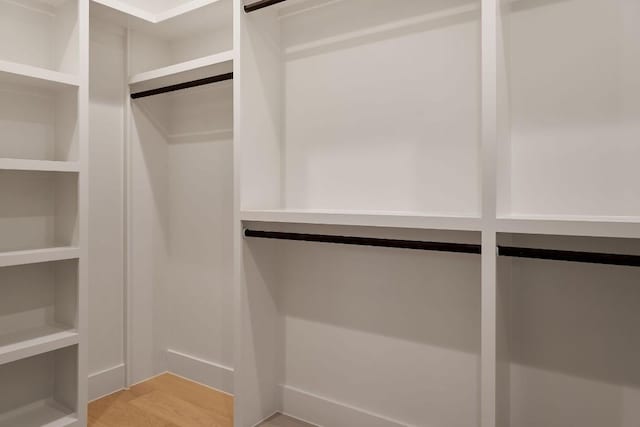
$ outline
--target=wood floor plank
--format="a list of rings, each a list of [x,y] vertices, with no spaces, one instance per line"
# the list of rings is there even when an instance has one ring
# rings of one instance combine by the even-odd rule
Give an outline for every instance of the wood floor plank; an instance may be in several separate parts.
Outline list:
[[[89,414],[95,417],[100,417],[104,413],[110,410],[110,408],[118,403],[123,403],[125,404],[137,396],[127,390],[123,390],[89,403]]]
[[[232,427],[228,418],[219,416],[216,412],[204,409],[184,400],[163,391],[152,391],[134,399],[128,403],[139,409],[180,427]]]
[[[219,416],[229,418],[232,424],[233,418],[233,396],[218,391],[171,374],[163,374],[135,386],[131,389],[135,394],[156,391],[162,391],[177,397],[201,408],[211,411],[216,412]]]
[[[143,410],[131,404],[133,400],[132,397],[139,398],[126,391],[117,396],[102,402],[98,401],[91,403],[89,411],[89,420],[88,425],[91,427],[102,427],[104,426],[115,427],[179,427],[177,425],[158,416],[152,412]]]
[[[171,374],[164,374],[133,386],[128,390],[118,392],[95,401],[89,404],[89,427],[227,427],[233,427],[233,396],[215,390]]]

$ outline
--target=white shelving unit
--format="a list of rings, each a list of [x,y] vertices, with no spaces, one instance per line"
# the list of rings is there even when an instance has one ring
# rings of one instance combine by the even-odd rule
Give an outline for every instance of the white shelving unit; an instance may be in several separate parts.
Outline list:
[[[125,386],[168,370],[235,394],[235,426],[252,427],[278,410],[321,425],[335,426],[590,427],[639,425],[640,389],[637,333],[638,271],[629,267],[498,257],[495,246],[640,255],[640,84],[640,6],[637,0],[287,0],[247,14],[243,7],[252,0],[0,0],[0,383],[0,427],[86,426],[87,354],[88,114],[105,139],[121,142],[124,244],[125,296]],[[244,230],[467,244],[476,248],[468,253],[412,251],[408,249],[242,238]],[[91,82],[93,108],[89,108],[89,23],[94,27],[97,57],[113,59],[115,65]],[[216,84],[193,83],[218,77]]]
[[[482,215],[481,72],[481,1],[394,1],[286,1],[249,13],[237,10],[238,58],[235,81],[236,189],[237,281],[236,426],[249,427],[279,411],[319,425],[444,425],[477,426],[480,407],[481,307],[481,258],[477,255],[242,238],[242,229],[471,244],[479,245],[486,223]]]
[[[498,425],[529,427],[539,425],[578,425],[595,426],[614,422],[634,423],[638,415],[633,409],[638,398],[637,369],[633,361],[640,348],[634,336],[637,323],[638,281],[638,267],[572,263],[550,260],[499,257],[497,279],[499,317],[498,322]],[[637,238],[601,238],[581,236],[499,233],[497,243],[510,246],[635,255],[640,255],[640,242]]]
[[[640,156],[640,88],[633,77],[640,72],[640,8],[634,0],[428,2],[287,0],[251,12],[237,11],[236,117],[235,130],[237,300],[236,425],[248,427],[278,410],[320,425],[450,425],[491,427],[590,426],[637,423],[638,370],[626,357],[638,351],[632,328],[638,322],[632,308],[638,302],[637,268],[496,257],[496,245],[629,254],[640,254],[640,181],[635,161]],[[242,238],[244,228],[267,231],[451,242],[481,243],[482,257],[409,252],[400,250]],[[456,350],[479,359],[478,371],[470,370]],[[436,375],[441,371],[455,372],[456,387]],[[461,316],[454,321],[441,312],[443,306]],[[430,305],[435,295],[448,297],[437,308]],[[422,275],[422,288],[413,288],[414,274]],[[411,335],[412,324],[425,328],[422,334]],[[479,325],[477,330],[461,321],[460,317]],[[465,294],[467,306],[455,298]],[[415,345],[408,350],[399,341]],[[413,391],[416,381],[425,387]],[[415,363],[403,358],[412,353]]]
[[[638,88],[632,82],[640,69],[638,55],[637,4],[622,0],[611,3],[591,0],[586,2],[555,2],[544,7],[532,7],[523,1],[505,4],[501,11],[505,30],[503,53],[505,72],[501,87],[507,97],[503,135],[499,143],[498,185],[500,190],[498,196],[499,215],[506,218],[524,216],[550,216],[569,221],[585,216],[594,221],[608,222],[614,217],[636,223],[640,212],[638,172],[634,160],[640,153],[637,141],[640,136],[637,125],[638,109]],[[568,21],[572,21],[572,36],[564,34]],[[537,31],[542,25],[546,29],[542,35]]]
[[[181,72],[191,71],[227,60],[215,55],[233,50],[232,25],[232,0],[196,0],[184,2],[176,2],[177,6],[168,10],[151,10],[155,2],[146,2],[150,8],[144,9],[122,1],[100,0],[92,2],[92,17],[120,25],[128,30],[129,48],[131,52],[129,65],[130,75],[130,83],[135,83],[152,78],[156,75],[163,76]]]
[[[51,427],[86,425],[86,310],[87,160],[88,42],[88,2],[84,0],[41,1],[31,0],[20,2],[1,0],[0,5],[0,132],[0,213],[0,320],[0,426]]]
[[[23,358],[13,362],[0,365],[0,371],[3,381],[0,387],[1,405],[0,426],[13,426],[54,427],[71,426],[78,427],[86,424],[72,408],[76,407],[78,396],[77,384],[78,378],[77,356],[78,346],[71,346],[29,357]]]
[[[125,375],[124,384],[131,385],[167,370],[228,392],[233,392],[232,361],[232,307],[228,302],[232,297],[232,252],[220,249],[232,247],[233,84],[231,80],[236,58],[233,41],[233,0],[117,1],[98,0],[91,3],[91,17],[96,41],[118,34],[122,42],[108,52],[126,68],[126,76],[104,75],[91,81],[96,92],[125,83],[123,154],[124,162],[126,264],[130,267],[126,274]],[[224,76],[214,84],[191,86],[192,82]],[[100,116],[91,119],[102,125]],[[96,94],[96,105],[103,104]],[[203,322],[204,317],[218,320]],[[112,127],[121,125],[114,120]]]

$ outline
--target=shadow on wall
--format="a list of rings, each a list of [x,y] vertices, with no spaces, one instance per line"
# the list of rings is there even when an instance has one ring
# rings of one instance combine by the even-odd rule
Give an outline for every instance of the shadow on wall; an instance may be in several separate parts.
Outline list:
[[[640,272],[639,268],[581,264],[534,260],[514,261],[511,289],[511,359],[514,363],[617,385],[640,388],[640,341],[636,327],[640,324]]]
[[[442,253],[386,248],[374,248],[312,243],[260,241],[252,240],[249,248],[274,303],[282,314],[324,324],[470,353],[480,353],[480,258],[475,255]],[[286,267],[273,272],[274,252],[278,255],[278,264],[286,258]]]

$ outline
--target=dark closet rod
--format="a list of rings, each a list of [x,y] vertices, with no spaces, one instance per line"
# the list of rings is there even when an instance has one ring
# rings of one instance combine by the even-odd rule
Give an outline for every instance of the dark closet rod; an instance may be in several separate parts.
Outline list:
[[[626,266],[640,267],[640,256],[636,255],[631,255],[589,252],[531,248],[504,246],[498,246],[497,251],[499,256],[552,260],[586,263]]]
[[[131,94],[131,98],[134,99],[157,95],[170,92],[206,85],[219,82],[233,79],[233,72],[222,74],[191,81],[168,86],[150,90],[134,93]]]
[[[246,13],[248,13],[264,8],[280,3],[285,1],[287,0],[258,0],[260,1],[255,1],[249,4],[244,6],[244,9]]]
[[[471,244],[404,240],[348,236],[309,234],[265,231],[244,229],[244,237],[286,240],[329,243],[352,245],[382,247],[434,251],[479,254],[481,253],[481,246],[477,244]]]

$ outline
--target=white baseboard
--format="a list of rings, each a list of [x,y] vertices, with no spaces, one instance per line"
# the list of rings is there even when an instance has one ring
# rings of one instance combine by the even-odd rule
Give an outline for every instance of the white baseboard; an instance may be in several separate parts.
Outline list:
[[[167,352],[167,356],[169,371],[183,377],[200,383],[215,389],[231,394],[233,394],[234,372],[233,368],[228,367],[183,353],[169,349]]]
[[[125,388],[125,364],[120,364],[115,366],[89,375],[88,385],[89,391],[89,401],[92,401],[104,396],[108,395]]]
[[[287,385],[282,386],[283,402],[283,413],[306,422],[320,426],[335,427],[407,427],[408,424],[395,420],[358,408],[328,399]]]

